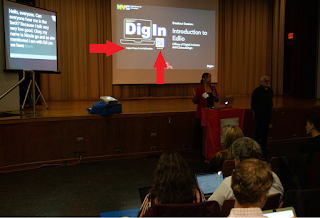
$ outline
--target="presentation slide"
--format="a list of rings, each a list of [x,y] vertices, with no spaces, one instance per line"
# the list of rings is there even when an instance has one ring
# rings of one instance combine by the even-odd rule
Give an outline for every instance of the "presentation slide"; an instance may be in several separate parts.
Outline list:
[[[5,47],[6,69],[29,69],[39,71],[57,71],[57,49],[56,26],[56,13],[54,12],[4,0],[3,3],[4,26],[5,34]]]
[[[175,1],[174,5],[168,1],[160,5],[157,1],[130,1],[112,0],[112,42],[123,47],[123,50],[113,55],[113,84],[152,84],[156,83],[156,71],[154,65],[160,51],[161,51],[166,63],[164,74],[164,83],[199,83],[203,73],[208,72],[212,74],[212,82],[217,83],[217,78],[218,60],[217,35],[218,27],[217,23],[218,15],[218,2],[212,1]]]

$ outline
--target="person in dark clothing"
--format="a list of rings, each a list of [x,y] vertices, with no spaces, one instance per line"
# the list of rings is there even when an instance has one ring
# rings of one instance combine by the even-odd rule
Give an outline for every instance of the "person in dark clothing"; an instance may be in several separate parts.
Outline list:
[[[306,144],[302,146],[300,150],[300,154],[308,154],[307,162],[309,164],[314,154],[315,153],[320,152],[320,114],[315,112],[308,114],[306,129],[306,133],[312,136],[312,137]]]
[[[260,145],[264,155],[265,155],[267,147],[267,138],[271,116],[273,105],[273,91],[269,86],[270,80],[268,76],[262,76],[260,80],[261,84],[261,85],[254,90],[252,95],[251,104],[251,108],[253,111],[253,118],[256,117],[256,124],[255,139]]]

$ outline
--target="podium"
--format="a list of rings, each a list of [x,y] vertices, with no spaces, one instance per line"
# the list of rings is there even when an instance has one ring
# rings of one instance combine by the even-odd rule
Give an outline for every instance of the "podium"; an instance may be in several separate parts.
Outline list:
[[[221,123],[221,119],[234,118],[239,118],[239,127],[243,130],[244,117],[245,111],[244,109],[232,108],[227,108],[218,110],[214,109],[207,108],[203,108],[202,111],[201,124],[204,130],[203,131],[204,135],[203,140],[203,153],[206,162],[210,162],[216,154],[223,149],[221,145],[220,139],[222,131]]]

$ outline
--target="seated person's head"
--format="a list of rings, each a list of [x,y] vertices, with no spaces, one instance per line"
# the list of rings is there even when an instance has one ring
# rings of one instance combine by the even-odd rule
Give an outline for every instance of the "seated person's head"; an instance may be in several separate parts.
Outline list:
[[[234,157],[235,163],[235,165],[239,164],[241,160],[242,161],[250,158],[261,159],[262,157],[262,153],[260,145],[253,139],[248,137],[244,137],[236,140],[232,145],[232,153]]]
[[[153,185],[150,191],[152,198],[157,198],[159,203],[164,204],[187,203],[193,203],[195,195],[195,190],[198,186],[195,181],[195,179],[191,176],[190,171],[186,162],[181,155],[175,152],[164,152],[161,156],[154,172],[154,180]]]
[[[307,124],[306,128],[307,134],[311,134],[312,136],[312,131],[315,131],[320,132],[320,114],[316,112],[311,112],[313,113],[308,114],[307,120]]]
[[[241,162],[235,169],[232,175],[232,182],[231,186],[236,199],[235,207],[258,207],[262,208],[266,201],[268,192],[273,183],[273,178],[271,168],[267,162],[256,159],[248,159]]]
[[[223,143],[223,147],[224,149],[228,149],[236,139],[244,137],[244,135],[242,131],[239,126],[232,126],[228,128],[225,134],[224,142]]]

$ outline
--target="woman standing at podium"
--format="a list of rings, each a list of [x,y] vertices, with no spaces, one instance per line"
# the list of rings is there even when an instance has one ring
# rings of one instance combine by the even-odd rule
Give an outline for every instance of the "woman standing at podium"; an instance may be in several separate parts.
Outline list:
[[[202,134],[201,117],[202,109],[207,107],[212,108],[210,107],[214,106],[214,102],[218,102],[219,101],[218,94],[215,87],[211,84],[211,74],[207,73],[204,73],[200,82],[200,86],[196,89],[196,92],[193,88],[193,100],[192,100],[194,104],[198,104],[197,107],[195,118],[195,127],[193,145],[193,149],[201,151],[200,155],[202,155]]]

